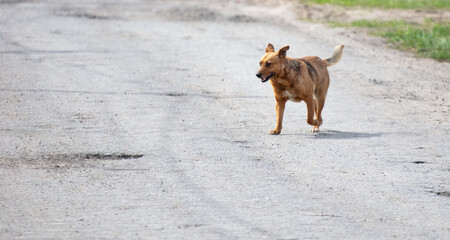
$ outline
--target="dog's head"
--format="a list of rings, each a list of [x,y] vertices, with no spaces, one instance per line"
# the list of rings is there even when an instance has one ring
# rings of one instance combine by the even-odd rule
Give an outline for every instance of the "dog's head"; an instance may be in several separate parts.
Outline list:
[[[286,59],[286,53],[290,46],[286,46],[282,48],[277,52],[275,52],[273,45],[269,43],[267,47],[266,48],[265,53],[260,62],[260,68],[256,75],[257,77],[261,79],[262,82],[265,82],[269,80],[273,77],[275,76],[275,77],[279,75],[282,70],[282,67],[283,63]]]

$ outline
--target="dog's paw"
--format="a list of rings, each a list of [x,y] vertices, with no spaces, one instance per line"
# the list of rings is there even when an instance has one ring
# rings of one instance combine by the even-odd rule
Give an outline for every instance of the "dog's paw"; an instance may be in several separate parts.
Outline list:
[[[319,132],[319,127],[315,126],[309,131],[314,132]]]
[[[279,135],[281,132],[281,130],[273,130],[268,134],[273,135]]]

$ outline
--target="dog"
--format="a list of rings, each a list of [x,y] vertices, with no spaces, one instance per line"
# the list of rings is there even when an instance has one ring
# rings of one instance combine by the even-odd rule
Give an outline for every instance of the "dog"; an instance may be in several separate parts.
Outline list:
[[[286,101],[300,102],[303,101],[307,104],[307,123],[313,126],[310,132],[318,132],[323,120],[321,115],[325,102],[330,82],[327,67],[338,63],[342,56],[344,45],[340,45],[335,48],[331,58],[323,60],[316,56],[309,56],[301,58],[295,58],[287,57],[286,53],[290,46],[283,47],[276,52],[273,46],[270,42],[265,49],[265,53],[259,63],[260,68],[256,75],[263,83],[270,80],[274,93],[276,101],[276,128],[269,133],[272,135],[280,135],[282,128],[282,124]]]

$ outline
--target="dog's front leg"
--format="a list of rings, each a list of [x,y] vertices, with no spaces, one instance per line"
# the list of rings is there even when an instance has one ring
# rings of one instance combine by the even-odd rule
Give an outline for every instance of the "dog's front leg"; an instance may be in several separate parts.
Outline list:
[[[285,105],[287,100],[283,99],[276,99],[276,117],[277,123],[275,129],[270,132],[271,135],[278,135],[281,133],[283,117],[285,108]]]

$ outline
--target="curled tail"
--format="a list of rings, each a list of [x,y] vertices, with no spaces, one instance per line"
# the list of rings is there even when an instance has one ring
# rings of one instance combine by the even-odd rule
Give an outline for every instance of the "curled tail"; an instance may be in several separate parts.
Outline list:
[[[342,56],[343,52],[344,45],[339,45],[335,47],[332,57],[322,61],[328,66],[326,67],[331,66],[335,64],[338,63]]]

